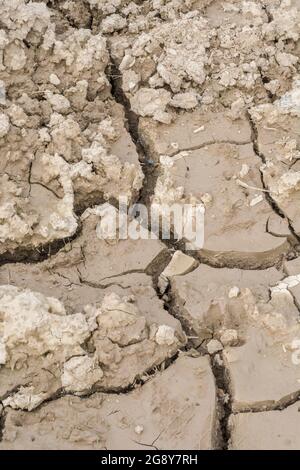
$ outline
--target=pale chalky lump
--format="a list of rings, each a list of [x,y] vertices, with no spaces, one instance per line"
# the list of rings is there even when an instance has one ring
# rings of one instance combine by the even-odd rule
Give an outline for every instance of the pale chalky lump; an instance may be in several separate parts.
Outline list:
[[[88,393],[95,387],[102,390],[116,390],[125,388],[152,368],[178,352],[178,348],[185,343],[184,334],[178,325],[177,330],[168,325],[160,325],[149,322],[138,309],[132,296],[122,298],[114,293],[106,294],[100,307],[87,305],[82,313],[67,315],[64,306],[59,300],[29,290],[25,290],[9,285],[0,287],[0,374],[1,378],[0,395],[4,406],[32,410],[52,395],[62,390],[81,395]],[[12,389],[17,389],[7,397],[5,395]]]
[[[1,348],[0,364],[13,369],[17,363],[25,365],[27,356],[40,357],[46,353],[54,352],[61,349],[66,356],[72,353],[78,353],[82,352],[80,345],[90,336],[90,329],[85,316],[81,313],[73,315],[67,316],[63,305],[55,298],[47,298],[40,294],[29,291],[23,291],[13,286],[0,286],[1,333]]]

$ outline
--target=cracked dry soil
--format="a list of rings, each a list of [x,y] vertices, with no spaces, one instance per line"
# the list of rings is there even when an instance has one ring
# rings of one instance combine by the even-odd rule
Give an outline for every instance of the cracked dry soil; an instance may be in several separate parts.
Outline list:
[[[300,0],[48,0],[0,0],[0,449],[300,449],[300,356]],[[205,206],[205,242],[202,250],[188,252],[180,241],[148,240],[101,240],[96,234],[107,222],[102,205],[108,202],[116,206],[119,196],[127,196],[129,203],[201,204]]]

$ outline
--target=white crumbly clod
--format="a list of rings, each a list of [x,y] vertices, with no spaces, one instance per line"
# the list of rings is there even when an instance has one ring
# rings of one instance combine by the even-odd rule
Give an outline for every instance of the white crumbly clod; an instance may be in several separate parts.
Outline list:
[[[50,83],[56,86],[58,86],[61,82],[59,78],[56,74],[52,73],[51,75],[50,73],[49,79]]]
[[[123,29],[126,26],[127,22],[125,18],[118,14],[112,14],[103,20],[101,24],[101,29],[103,33],[113,33],[114,31],[118,31]]]
[[[278,63],[284,67],[290,67],[294,65],[298,62],[298,57],[295,56],[295,55],[287,53],[283,53],[279,52],[276,55],[276,59]]]
[[[288,295],[288,290],[300,284],[300,274],[296,275],[290,276],[286,278],[278,284],[275,286],[271,288],[271,292],[276,294],[277,293],[287,293]]]
[[[131,101],[132,110],[136,113],[142,116],[151,116],[155,119],[163,122],[162,116],[166,115],[165,114],[167,105],[170,103],[171,95],[168,91],[164,90],[157,90],[149,88],[141,88],[136,92]]]
[[[124,70],[122,77],[123,84],[123,88],[125,92],[131,92],[131,93],[136,91],[139,84],[141,80],[141,75],[132,70]]]
[[[66,391],[77,393],[81,393],[89,390],[98,382],[100,382],[104,374],[102,370],[97,362],[94,357],[84,356],[78,356],[70,359],[64,364],[63,371],[61,379],[62,381],[62,385]]]
[[[227,329],[223,331],[220,336],[220,340],[222,344],[224,347],[229,346],[234,346],[237,344],[238,340],[238,334],[237,330],[233,329]]]
[[[50,22],[50,11],[44,3],[38,2],[33,2],[27,3],[23,0],[1,0],[1,21],[0,42],[0,71],[4,70],[10,73],[17,72],[21,70],[25,67],[27,60],[26,48],[23,41],[27,37],[29,33],[41,38],[46,30]]]
[[[141,435],[144,431],[144,426],[140,425],[137,425],[134,430],[137,435]]]
[[[263,10],[261,5],[257,5],[255,2],[251,1],[243,1],[241,6],[241,10],[243,15],[252,17],[253,19],[257,19],[261,20],[261,19],[263,15]]]
[[[112,144],[118,136],[110,118],[106,118],[100,122],[94,132],[90,134],[86,146],[82,146],[79,155],[80,161],[70,165],[70,176],[73,181],[75,196],[86,197],[94,192],[103,194],[104,199],[117,198],[120,196],[127,196],[129,203],[135,198],[141,188],[144,177],[140,166],[129,162],[123,162],[116,156],[110,153],[110,148]],[[83,137],[77,123],[71,118],[66,119],[59,114],[53,113],[50,124],[50,132],[52,140],[53,150],[61,152],[67,160],[72,160],[73,155],[72,150],[75,141],[79,146]],[[46,180],[46,175],[42,174],[43,182],[48,183]]]
[[[207,350],[210,355],[216,354],[216,353],[221,351],[223,350],[223,346],[220,342],[220,341],[214,339],[214,340],[209,341],[207,345]]]
[[[72,30],[64,41],[54,39],[54,45],[52,61],[55,62],[65,61],[67,70],[74,78],[83,79],[88,72],[91,73],[94,67],[98,70],[101,75],[104,74],[105,68],[108,62],[108,53],[106,47],[106,40],[101,34],[93,35],[90,30],[84,29],[80,29],[76,30]],[[50,48],[46,41],[47,37],[45,35],[43,47],[47,50]]]
[[[300,78],[298,78],[294,80],[294,81],[292,90],[283,95],[279,100],[274,103],[279,112],[290,113],[294,114],[295,115],[300,116]]]
[[[282,202],[288,200],[291,195],[300,189],[300,172],[296,172],[292,170],[277,176],[276,173],[276,166],[272,163],[268,163],[264,168],[266,176],[266,181],[268,182],[268,186],[273,196],[278,202]],[[269,178],[268,176],[269,170],[272,175],[273,176]],[[277,177],[273,178],[275,174]]]
[[[101,11],[104,15],[107,15],[115,13],[120,6],[124,3],[124,0],[87,0],[87,2],[92,8],[96,8]]]
[[[283,115],[290,115],[300,117],[300,80],[298,75],[293,81],[291,90],[287,92],[277,100],[273,103],[262,104],[250,109],[250,113],[252,117],[255,121],[260,122],[264,119],[266,119],[269,125],[275,124],[279,117]]]
[[[13,409],[20,409],[28,411],[32,411],[40,405],[47,398],[47,394],[45,393],[36,394],[34,388],[35,387],[21,387],[16,393],[9,397],[3,400],[3,407],[10,407]]]
[[[170,102],[170,105],[176,108],[180,108],[188,110],[191,109],[195,108],[197,106],[199,102],[198,98],[196,94],[191,92],[187,92],[185,93],[181,93],[175,94]]]
[[[128,344],[133,341],[140,341],[146,337],[146,323],[145,318],[141,316],[139,311],[134,303],[134,299],[128,298],[121,299],[117,294],[112,293],[106,296],[103,301],[97,320],[100,331],[103,336],[108,338],[115,343],[122,345]]]
[[[67,316],[64,307],[61,302],[54,298],[46,297],[40,294],[8,285],[0,287],[0,302],[1,316],[0,320],[1,342],[1,364],[13,368],[17,362],[25,364],[27,357],[39,357],[43,354],[60,350],[62,354],[67,356],[71,351],[79,354],[82,350],[80,345],[90,336],[90,330],[84,315],[80,313]]]
[[[0,113],[0,139],[4,137],[8,134],[10,126],[10,124],[9,119],[7,115],[3,113]]]
[[[49,91],[45,91],[45,95],[53,110],[55,112],[63,114],[69,111],[70,109],[70,103],[68,99],[63,96],[59,94],[55,94]]]
[[[74,213],[74,193],[68,165],[59,155],[50,156],[45,154],[41,159],[45,174],[50,178],[57,178],[63,192],[63,198],[57,199],[46,193],[44,202],[48,207],[42,205],[29,205],[27,200],[19,197],[22,193],[22,188],[17,185],[14,181],[10,180],[4,175],[0,181],[0,194],[1,202],[0,211],[3,221],[0,231],[0,240],[9,247],[16,248],[20,245],[32,247],[58,239],[65,238],[74,234],[77,228],[77,219]]]
[[[165,345],[170,346],[175,343],[177,342],[175,334],[175,330],[173,328],[166,325],[161,325],[158,329],[156,334],[155,336],[155,340],[158,345]]]
[[[240,291],[239,287],[235,286],[231,288],[228,294],[229,299],[230,298],[234,298],[238,297],[239,293],[240,295]]]
[[[23,110],[22,107],[14,104],[13,104],[7,109],[7,113],[9,117],[12,124],[17,127],[22,128],[27,124],[28,118],[26,114]]]

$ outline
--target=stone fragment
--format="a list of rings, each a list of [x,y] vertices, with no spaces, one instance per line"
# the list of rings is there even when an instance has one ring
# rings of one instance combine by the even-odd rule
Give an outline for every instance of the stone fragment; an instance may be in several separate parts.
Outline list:
[[[159,278],[158,284],[161,292],[165,292],[168,285],[170,279],[175,276],[180,276],[186,274],[191,271],[198,266],[198,262],[193,258],[187,255],[180,251],[176,251],[173,256],[171,261],[162,273]]]
[[[159,120],[160,114],[166,112],[166,106],[169,104],[171,96],[169,92],[165,90],[157,90],[149,88],[141,88],[134,96],[131,100],[131,105],[134,112],[143,116],[152,116],[154,119]]]
[[[219,340],[212,340],[208,342],[207,346],[207,350],[210,355],[212,355],[223,350],[223,347]]]

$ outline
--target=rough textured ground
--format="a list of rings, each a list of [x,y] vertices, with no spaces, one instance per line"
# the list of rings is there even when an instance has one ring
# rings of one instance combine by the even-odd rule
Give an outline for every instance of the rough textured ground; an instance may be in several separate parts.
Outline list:
[[[300,413],[300,151],[300,0],[106,0],[0,0],[0,449],[299,449]],[[116,206],[119,196],[126,196],[129,203],[202,204],[205,209],[205,243],[202,250],[188,252],[183,243],[159,240],[100,240],[98,230],[107,229],[106,201]]]

